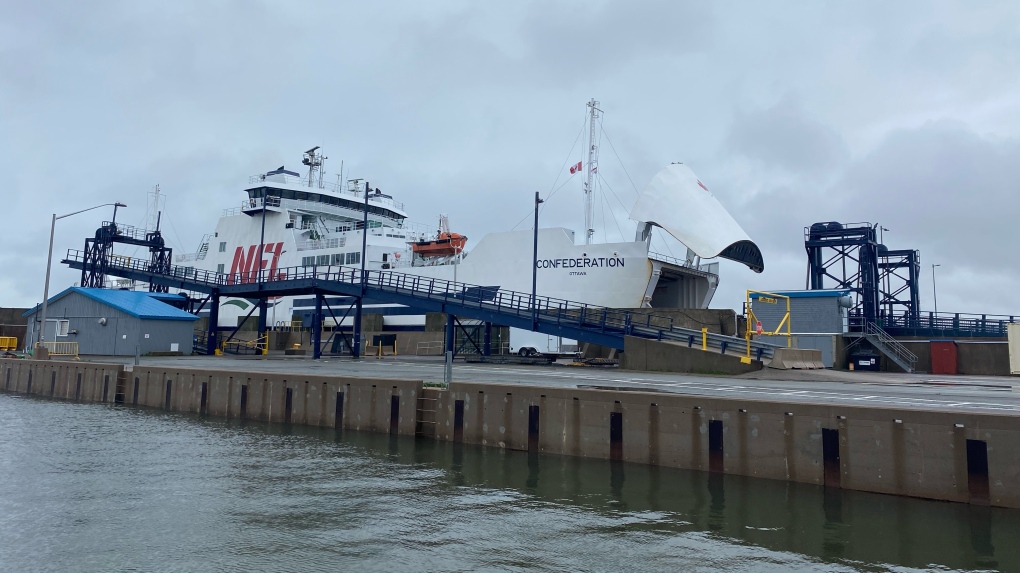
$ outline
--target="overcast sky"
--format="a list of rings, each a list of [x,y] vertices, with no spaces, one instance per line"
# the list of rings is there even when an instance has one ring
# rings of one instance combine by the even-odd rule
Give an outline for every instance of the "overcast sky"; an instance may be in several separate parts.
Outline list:
[[[50,215],[117,200],[129,204],[118,220],[144,226],[147,194],[157,183],[168,197],[164,229],[175,252],[194,252],[203,233],[212,231],[222,209],[239,204],[247,176],[280,166],[300,167],[301,152],[317,144],[326,148],[327,170],[364,178],[405,203],[414,220],[432,225],[440,213],[448,213],[453,227],[475,241],[489,231],[510,229],[528,214],[535,190],[547,195],[570,175],[562,165],[581,160],[580,145],[570,152],[584,120],[585,102],[594,96],[605,111],[600,170],[606,181],[596,214],[598,241],[634,238],[627,211],[652,176],[671,161],[688,163],[761,247],[767,269],[761,276],[725,260],[714,307],[739,307],[745,289],[803,289],[806,267],[802,228],[816,221],[881,223],[890,249],[919,248],[923,265],[922,310],[932,309],[931,263],[938,267],[939,310],[1018,314],[1020,206],[1020,3],[1016,2],[581,2],[146,2],[0,1],[0,167],[5,177],[1,196],[0,306],[27,306],[41,300]],[[584,227],[579,174],[560,188],[542,215],[542,226]],[[97,210],[58,222],[55,258],[78,247],[110,212]],[[51,293],[80,278],[56,262]],[[683,256],[675,241],[656,239],[654,249]]]

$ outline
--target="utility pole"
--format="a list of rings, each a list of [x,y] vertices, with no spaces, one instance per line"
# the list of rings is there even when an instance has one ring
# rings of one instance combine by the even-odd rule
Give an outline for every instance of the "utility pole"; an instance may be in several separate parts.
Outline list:
[[[81,213],[106,206],[114,206],[113,223],[115,225],[116,212],[118,207],[126,207],[124,203],[117,202],[115,203],[107,203],[59,216],[55,213],[52,214],[45,277],[43,297],[40,311],[38,317],[40,325],[36,339],[37,343],[41,345],[45,340],[45,330],[48,305],[48,295],[52,262],[52,256],[55,228],[56,221],[65,218]]]
[[[354,331],[352,339],[353,341],[352,358],[360,358],[362,330],[361,332],[361,325],[363,310],[363,300],[366,290],[366,271],[367,245],[367,235],[369,231],[369,195],[370,183],[366,180],[365,185],[363,220],[363,235],[360,266],[360,291],[361,295],[356,300],[354,323],[353,327]]]
[[[532,283],[531,304],[533,328],[537,328],[538,323],[537,310],[537,279],[538,257],[538,241],[539,219],[539,207],[544,201],[540,199],[539,192],[535,191],[535,198],[533,248]]]

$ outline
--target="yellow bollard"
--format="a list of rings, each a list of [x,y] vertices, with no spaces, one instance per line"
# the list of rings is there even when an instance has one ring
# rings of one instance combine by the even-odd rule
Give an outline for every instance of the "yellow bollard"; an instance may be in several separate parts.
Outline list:
[[[702,350],[707,350],[707,340],[708,328],[703,326],[702,331]]]
[[[395,339],[393,347],[393,355],[396,356],[397,354],[397,344]]]
[[[382,359],[383,356],[382,355],[383,345],[380,343],[378,346],[378,352],[377,359]]]

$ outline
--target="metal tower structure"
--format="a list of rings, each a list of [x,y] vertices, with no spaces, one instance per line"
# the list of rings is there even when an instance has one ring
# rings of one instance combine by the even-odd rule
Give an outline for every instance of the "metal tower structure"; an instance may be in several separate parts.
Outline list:
[[[836,222],[814,223],[805,230],[805,246],[808,257],[808,290],[843,289],[851,291],[852,305],[849,315],[873,322],[877,321],[879,305],[878,284],[878,243],[876,229],[868,223],[841,224]],[[828,278],[833,284],[826,284]]]
[[[159,229],[159,222],[157,216],[157,227],[153,232],[113,222],[104,222],[96,232],[94,237],[86,239],[83,253],[81,283],[81,287],[105,288],[106,277],[111,259],[118,256],[113,254],[113,247],[116,243],[147,247],[150,253],[148,269],[155,273],[169,273],[172,265],[172,249],[167,247]],[[149,292],[168,292],[168,286],[149,283]]]
[[[807,288],[811,290],[840,289],[851,291],[852,305],[849,311],[851,329],[860,330],[869,322],[886,326],[905,326],[913,323],[919,315],[919,288],[920,256],[917,250],[890,250],[878,242],[877,226],[866,223],[841,224],[836,222],[819,222],[805,229],[805,246],[808,258]]]
[[[891,321],[907,326],[917,320],[920,315],[919,308],[919,291],[920,255],[918,250],[887,250],[884,245],[880,245],[878,263],[880,295],[880,312]]]
[[[586,168],[586,178],[584,186],[585,238],[585,245],[592,244],[594,232],[594,220],[593,179],[598,167],[598,146],[596,136],[596,124],[600,113],[599,102],[592,98],[587,104],[589,120],[589,134],[588,157]]]

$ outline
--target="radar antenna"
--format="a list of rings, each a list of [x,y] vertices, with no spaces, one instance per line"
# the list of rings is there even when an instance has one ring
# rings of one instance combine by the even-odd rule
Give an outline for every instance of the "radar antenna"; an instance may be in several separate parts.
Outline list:
[[[321,147],[316,146],[305,152],[303,157],[302,164],[309,167],[308,178],[308,186],[313,187],[317,185],[319,188],[323,188],[323,170],[324,160],[329,159],[320,152],[316,153]]]

